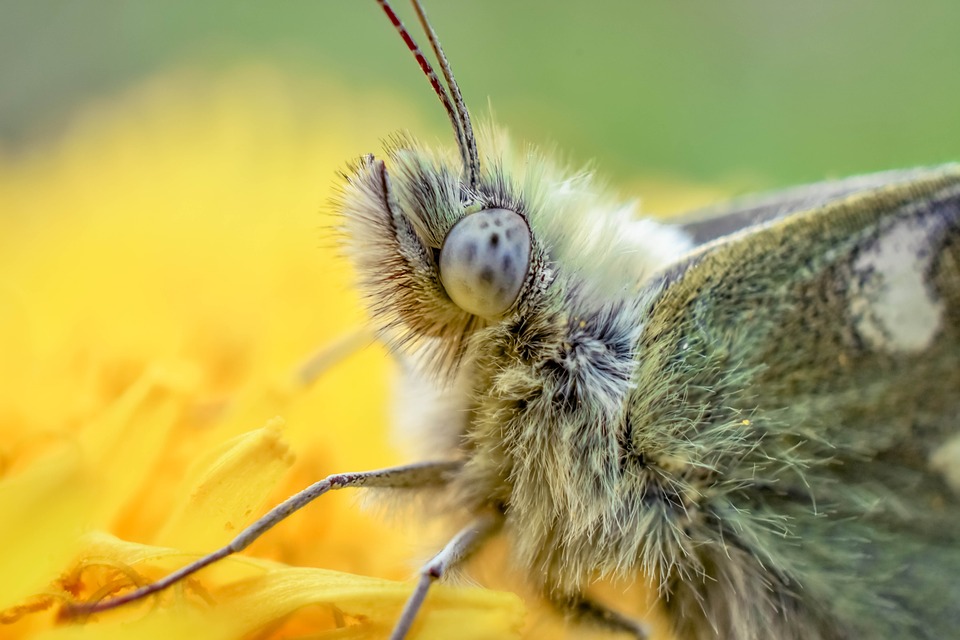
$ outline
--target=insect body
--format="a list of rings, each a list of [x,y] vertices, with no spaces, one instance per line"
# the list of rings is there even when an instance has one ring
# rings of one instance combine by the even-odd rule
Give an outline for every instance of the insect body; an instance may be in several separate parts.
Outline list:
[[[533,153],[519,154],[494,130],[476,141],[462,99],[434,35],[415,1],[449,87],[446,92],[387,4],[381,0],[449,110],[461,153],[453,159],[400,137],[381,158],[365,157],[348,171],[337,206],[375,326],[390,346],[409,355],[454,401],[432,462],[374,472],[331,476],[278,507],[227,547],[123,601],[157,590],[246,545],[279,520],[328,490],[348,486],[439,489],[443,506],[471,516],[459,534],[428,564],[393,636],[407,633],[430,584],[498,531],[509,537],[516,562],[550,602],[569,615],[643,638],[644,626],[591,599],[586,588],[595,577],[645,575],[653,582],[679,638],[945,638],[960,628],[960,539],[956,443],[960,405],[960,167],[888,173],[816,185],[747,201],[671,226],[634,219],[631,208],[609,198],[585,175],[566,172]]]
[[[383,161],[366,158],[347,181],[342,206],[374,317],[394,346],[412,349],[446,376],[466,379],[467,412],[447,417],[458,445],[446,455],[462,461],[447,480],[452,501],[477,513],[498,513],[519,560],[554,602],[622,628],[630,625],[586,599],[583,589],[593,576],[641,572],[654,577],[681,637],[761,638],[942,637],[960,621],[956,495],[931,464],[932,456],[956,434],[960,392],[960,270],[960,172],[954,169],[887,175],[816,187],[729,215],[773,218],[706,243],[673,262],[657,265],[645,243],[662,244],[669,231],[633,222],[596,201],[588,186],[537,170],[540,192],[524,189],[524,177],[497,165],[469,192],[453,169],[417,148],[397,147]],[[530,263],[514,306],[497,318],[482,318],[459,308],[444,290],[445,237],[471,216],[505,210],[515,212],[530,228]],[[475,239],[478,254],[501,233],[492,225]],[[705,233],[707,222],[689,228]]]

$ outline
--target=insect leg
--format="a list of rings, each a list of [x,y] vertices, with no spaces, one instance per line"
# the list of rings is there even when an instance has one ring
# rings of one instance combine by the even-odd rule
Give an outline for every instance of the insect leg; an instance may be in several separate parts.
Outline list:
[[[597,602],[581,592],[571,594],[553,591],[547,588],[544,595],[550,604],[567,618],[580,623],[591,624],[614,632],[629,633],[639,640],[647,640],[649,636],[649,631],[643,623],[615,611]]]
[[[258,520],[250,525],[225,546],[189,564],[157,581],[115,598],[98,602],[69,604],[67,613],[74,615],[86,615],[112,609],[164,590],[216,561],[241,551],[274,526],[328,491],[350,487],[404,489],[443,485],[462,464],[455,461],[434,461],[364,472],[335,474],[313,484],[292,496],[272,509]]]
[[[390,640],[403,640],[409,631],[432,583],[444,576],[448,571],[465,560],[483,544],[487,538],[497,531],[502,524],[502,517],[490,511],[477,518],[464,528],[437,554],[421,569],[419,581],[405,605],[400,617],[391,634]]]
[[[356,330],[341,336],[331,344],[326,345],[308,358],[297,368],[294,374],[294,382],[301,388],[309,387],[314,382],[333,365],[342,359],[356,352],[372,343],[375,339],[374,334],[367,328]]]

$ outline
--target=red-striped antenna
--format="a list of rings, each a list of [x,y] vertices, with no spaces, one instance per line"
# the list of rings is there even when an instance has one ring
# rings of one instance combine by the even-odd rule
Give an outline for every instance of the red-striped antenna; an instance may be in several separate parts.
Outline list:
[[[475,139],[468,112],[448,61],[443,51],[435,32],[418,0],[411,0],[420,22],[431,44],[432,49],[438,60],[447,86],[443,85],[427,59],[387,0],[377,0],[409,49],[413,54],[447,112],[453,126],[465,171],[469,188],[475,190],[479,182],[479,158]]]

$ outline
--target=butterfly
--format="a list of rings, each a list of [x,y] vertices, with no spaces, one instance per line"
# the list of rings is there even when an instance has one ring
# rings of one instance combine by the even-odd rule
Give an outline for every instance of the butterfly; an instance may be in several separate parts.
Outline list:
[[[548,602],[571,619],[646,638],[646,626],[591,596],[589,586],[597,577],[644,577],[653,584],[677,638],[944,638],[960,627],[960,418],[960,166],[889,172],[817,184],[750,198],[667,222],[644,220],[585,173],[570,170],[536,151],[518,149],[495,127],[475,130],[439,41],[418,0],[412,2],[439,63],[442,81],[386,0],[377,0],[419,63],[450,117],[457,145],[455,155],[399,135],[380,156],[364,156],[346,170],[336,204],[346,245],[378,335],[436,389],[441,418],[429,439],[431,458],[402,467],[329,476],[279,505],[227,546],[150,585],[83,609],[96,612],[147,596],[244,547],[285,517],[330,490],[350,487],[431,490],[430,511],[451,516],[461,528],[425,567],[392,635],[402,639],[410,630],[430,587],[497,534],[508,538],[513,560]]]

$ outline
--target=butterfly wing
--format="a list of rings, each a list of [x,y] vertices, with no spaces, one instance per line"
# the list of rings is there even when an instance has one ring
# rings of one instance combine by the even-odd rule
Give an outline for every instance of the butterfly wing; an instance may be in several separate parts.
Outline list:
[[[662,551],[662,587],[680,637],[822,637],[949,638],[960,626],[960,485],[956,477],[960,457],[960,167],[890,174],[797,190],[691,223],[703,245],[659,279],[640,347],[639,381],[631,405],[631,446],[644,469],[659,468],[659,491],[684,507],[663,537],[680,540],[685,552]]]
[[[930,169],[917,169],[897,170],[864,175],[800,186],[771,193],[746,196],[721,205],[706,208],[683,215],[673,220],[690,236],[697,245],[724,237],[746,228],[776,220],[797,212],[813,210],[847,197],[897,185],[907,184],[930,174]]]

